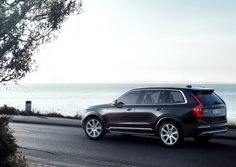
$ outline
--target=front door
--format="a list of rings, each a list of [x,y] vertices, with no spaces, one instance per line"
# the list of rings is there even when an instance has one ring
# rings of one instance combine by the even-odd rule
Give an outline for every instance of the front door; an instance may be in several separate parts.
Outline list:
[[[129,130],[129,128],[134,126],[135,119],[134,121],[135,115],[135,109],[140,97],[140,91],[131,91],[129,92],[124,94],[124,95],[117,99],[115,104],[111,105],[111,107],[107,109],[105,116],[106,117],[104,117],[109,129],[112,130]]]

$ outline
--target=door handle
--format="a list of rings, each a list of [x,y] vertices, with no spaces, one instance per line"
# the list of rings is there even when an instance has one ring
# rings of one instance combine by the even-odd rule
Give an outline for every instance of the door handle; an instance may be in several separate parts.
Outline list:
[[[129,107],[128,109],[127,107],[127,111],[130,111],[134,108]]]
[[[156,111],[161,111],[163,109],[161,108],[156,108]]]

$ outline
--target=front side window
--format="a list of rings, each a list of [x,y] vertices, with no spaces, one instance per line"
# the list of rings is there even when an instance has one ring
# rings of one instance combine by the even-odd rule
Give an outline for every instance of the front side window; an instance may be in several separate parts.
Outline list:
[[[131,91],[133,92],[129,92],[125,94],[119,98],[118,99],[118,100],[116,101],[121,102],[127,105],[128,104],[132,104],[130,105],[134,104],[138,104],[137,103],[139,99],[140,93],[140,91]]]

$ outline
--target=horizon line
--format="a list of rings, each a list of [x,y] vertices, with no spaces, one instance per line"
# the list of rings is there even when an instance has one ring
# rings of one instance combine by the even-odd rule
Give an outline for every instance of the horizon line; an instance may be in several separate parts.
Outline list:
[[[151,82],[13,82],[5,83],[6,85],[10,84],[8,85],[16,84],[14,85],[29,84],[91,84],[89,85],[94,84],[112,84],[110,85],[115,84],[150,84],[154,85],[155,84],[176,84],[187,85],[204,84],[228,84],[228,85],[232,84],[236,84],[236,82],[167,82],[169,81],[163,82],[165,81],[161,82],[153,82],[149,81]]]

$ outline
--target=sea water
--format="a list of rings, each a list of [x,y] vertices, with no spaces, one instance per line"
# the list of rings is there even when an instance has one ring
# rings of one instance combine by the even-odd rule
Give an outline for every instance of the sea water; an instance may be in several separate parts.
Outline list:
[[[0,86],[0,106],[6,105],[15,107],[21,110],[25,110],[25,102],[28,100],[32,101],[32,107],[34,111],[39,111],[43,113],[54,112],[60,113],[64,115],[68,115],[72,116],[76,114],[81,114],[88,107],[92,105],[108,103],[112,102],[114,100],[127,91],[134,88],[142,87],[169,86],[173,86],[177,87],[186,85],[172,84],[173,85],[167,84],[19,84],[15,85]],[[214,88],[217,94],[219,94],[226,103],[227,105],[227,115],[228,119],[232,122],[236,122],[236,84],[208,84],[202,85],[195,85]]]

